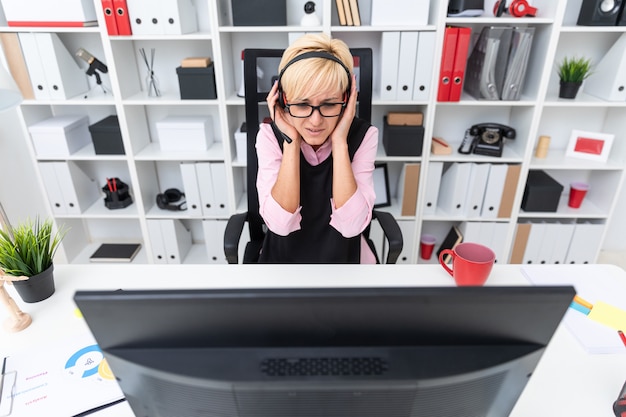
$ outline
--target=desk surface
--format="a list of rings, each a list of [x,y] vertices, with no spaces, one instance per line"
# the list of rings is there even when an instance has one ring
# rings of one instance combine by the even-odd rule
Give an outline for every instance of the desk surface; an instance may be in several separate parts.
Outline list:
[[[382,286],[415,286],[454,285],[452,279],[437,265],[309,265],[305,266],[283,265],[134,265],[113,264],[109,265],[55,265],[55,294],[47,300],[32,304],[23,303],[12,287],[9,291],[21,308],[32,316],[33,322],[30,327],[16,334],[3,333],[0,346],[0,357],[38,346],[81,332],[89,332],[85,322],[74,314],[75,308],[72,298],[76,290],[99,289],[224,288]],[[622,354],[589,355],[563,325],[560,325],[510,417],[550,416],[565,415],[569,417],[613,417],[612,406],[626,378],[626,346]],[[626,281],[626,271],[611,265],[552,265],[525,267],[554,270],[554,274],[586,274],[591,279],[598,274],[607,274]],[[529,285],[519,265],[496,265],[486,285]],[[129,417],[133,415],[127,403],[97,413],[98,417],[112,416]],[[0,310],[0,319],[6,316]]]

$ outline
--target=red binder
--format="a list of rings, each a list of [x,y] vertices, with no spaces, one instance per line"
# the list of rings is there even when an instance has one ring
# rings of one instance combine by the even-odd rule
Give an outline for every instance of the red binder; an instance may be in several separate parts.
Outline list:
[[[132,33],[126,0],[112,0],[115,8],[115,15],[117,27],[118,35],[127,36],[132,34]]]
[[[460,101],[465,75],[471,32],[471,28],[467,27],[458,27],[458,35],[456,43],[455,54],[452,75],[452,81],[450,87],[449,101]]]
[[[442,52],[440,74],[437,101],[449,101],[452,78],[452,74],[454,65],[454,59],[457,40],[459,31],[458,32],[458,27],[446,27],[444,35],[444,42]]]
[[[107,29],[108,36],[113,36],[118,35],[117,25],[116,20],[115,9],[113,4],[113,0],[101,0],[103,12]]]

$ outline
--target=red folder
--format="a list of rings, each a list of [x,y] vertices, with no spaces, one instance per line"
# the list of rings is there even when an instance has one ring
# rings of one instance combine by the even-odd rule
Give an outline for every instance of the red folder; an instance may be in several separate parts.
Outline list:
[[[107,29],[107,33],[111,36],[118,35],[117,25],[116,20],[115,9],[113,4],[113,0],[101,0],[103,12]]]
[[[454,65],[454,59],[457,40],[459,31],[458,32],[458,27],[446,27],[444,35],[444,42],[442,52],[440,74],[437,101],[449,101],[452,78],[452,74]]]
[[[460,101],[465,75],[471,32],[471,28],[467,27],[458,27],[458,35],[456,44],[454,61],[452,73],[452,81],[450,87],[449,101]]]
[[[132,33],[126,0],[112,0],[115,8],[115,15],[117,27],[118,35],[127,36],[132,34]]]

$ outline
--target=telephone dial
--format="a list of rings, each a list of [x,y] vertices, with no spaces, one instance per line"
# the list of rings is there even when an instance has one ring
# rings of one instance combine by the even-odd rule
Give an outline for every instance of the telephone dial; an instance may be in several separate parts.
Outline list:
[[[465,133],[465,136],[459,149],[459,153],[466,154],[474,153],[475,154],[501,157],[504,143],[506,139],[515,139],[516,135],[516,131],[511,127],[497,123],[482,123],[471,126]]]

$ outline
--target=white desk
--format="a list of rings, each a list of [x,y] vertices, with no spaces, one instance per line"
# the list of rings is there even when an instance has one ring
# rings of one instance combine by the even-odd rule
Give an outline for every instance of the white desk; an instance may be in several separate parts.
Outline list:
[[[86,324],[74,314],[75,306],[71,298],[77,289],[122,289],[288,287],[399,286],[454,285],[452,279],[437,265],[377,265],[373,266],[323,265],[316,266],[260,265],[111,265],[55,265],[56,293],[46,301],[25,305],[11,287],[9,290],[22,309],[33,316],[33,325],[18,334],[2,333],[0,347],[0,357],[22,350],[44,345],[50,341],[88,330]],[[556,333],[510,417],[555,416],[582,417],[613,417],[612,406],[626,378],[626,346],[623,354],[589,355],[562,324]],[[519,265],[497,265],[494,269],[486,285],[528,285]],[[626,280],[626,271],[611,265],[552,265],[531,267],[544,269],[552,268],[559,273],[584,269],[591,280],[595,274],[608,274]],[[96,417],[129,417],[133,415],[126,402],[102,411]],[[7,316],[0,310],[0,320]]]

